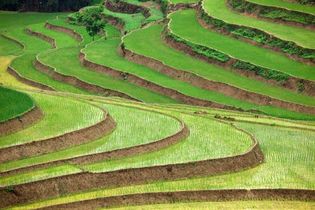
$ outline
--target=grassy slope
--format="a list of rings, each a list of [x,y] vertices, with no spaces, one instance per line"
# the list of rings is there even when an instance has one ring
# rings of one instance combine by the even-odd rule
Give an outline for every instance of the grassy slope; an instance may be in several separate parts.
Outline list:
[[[0,138],[0,146],[1,148],[25,143],[33,141],[37,141],[48,138],[64,134],[65,133],[84,128],[92,125],[100,121],[103,117],[103,111],[95,107],[85,103],[68,99],[62,97],[50,96],[44,97],[40,94],[30,94],[34,99],[43,112],[45,116],[42,120],[34,125],[23,130]]]
[[[27,94],[10,89],[0,86],[0,122],[1,122],[20,116],[29,111],[35,106],[34,102]]]
[[[83,67],[78,60],[78,56],[80,49],[76,40],[66,34],[58,32],[53,31],[45,28],[41,25],[33,25],[31,28],[32,30],[40,32],[51,37],[55,39],[57,44],[57,49],[45,52],[39,55],[39,59],[44,63],[56,68],[57,71],[63,74],[67,75],[74,76],[82,80],[91,84],[95,84],[104,88],[119,91],[139,100],[147,102],[171,103],[175,101],[160,94],[155,93],[146,89],[132,84],[126,81],[122,80],[114,79],[111,77],[106,75],[91,71]]]
[[[7,55],[17,55],[21,53],[22,51],[22,47],[15,42],[12,41],[2,36],[0,36],[0,56]]]
[[[52,79],[48,76],[36,70],[33,65],[34,60],[36,55],[40,52],[46,50],[50,48],[49,44],[32,36],[27,35],[24,31],[24,26],[19,28],[12,28],[5,33],[14,38],[20,42],[25,46],[24,53],[13,61],[11,65],[21,76],[26,78],[49,86],[55,89],[55,90],[71,92],[76,93],[87,93],[70,85],[69,85],[56,81]]]
[[[315,38],[314,40],[315,33],[311,30],[306,29],[302,28],[283,25],[257,19],[250,17],[245,16],[232,11],[227,7],[225,0],[203,0],[203,6],[207,13],[211,16],[224,21],[228,23],[256,28],[262,30],[279,38],[285,40],[294,42],[298,45],[306,48],[315,49]]]
[[[306,65],[288,58],[287,57],[273,51],[249,44],[233,38],[205,29],[198,23],[195,10],[183,10],[172,13],[169,17],[171,21],[169,25],[172,32],[178,36],[183,38],[193,43],[215,49],[240,60],[246,61],[260,66],[275,70],[286,73],[295,77],[315,81],[315,72],[313,66]],[[189,28],[185,26],[189,24]],[[203,38],[207,36],[207,40]],[[194,33],[190,32],[194,31]]]
[[[154,2],[142,2],[138,0],[127,0],[125,1],[131,4],[137,5],[145,7],[149,9],[150,15],[148,18],[146,18],[145,22],[148,23],[153,21],[157,21],[158,20],[163,19],[164,15],[159,8],[160,7],[159,4],[158,4]]]
[[[247,0],[248,2],[252,2],[256,4],[267,6],[269,6],[281,8],[294,11],[300,12],[308,14],[315,15],[315,6],[311,6],[299,4],[298,3],[288,2],[281,0]]]
[[[314,132],[294,130],[260,125],[255,125],[244,123],[236,123],[238,125],[254,134],[258,139],[266,159],[264,163],[258,167],[241,172],[217,176],[197,178],[174,181],[160,182],[149,184],[109,189],[101,189],[89,192],[84,192],[71,195],[66,195],[62,197],[39,202],[21,207],[41,207],[59,203],[64,203],[100,197],[116,196],[128,194],[151,192],[189,190],[204,190],[233,188],[286,188],[309,189],[315,189],[314,171],[315,165],[314,166],[315,149]]]
[[[126,148],[159,140],[173,134],[179,130],[180,128],[179,122],[168,116],[154,112],[121,106],[105,102],[97,102],[98,105],[108,110],[117,123],[117,126],[114,132],[110,135],[84,145],[80,145],[75,147],[45,155],[0,164],[0,171],[4,171],[16,168],[23,167],[46,162],[91,154]],[[31,181],[30,176],[35,180],[42,179],[46,177],[51,177],[71,173],[75,173],[78,171],[76,167],[66,164],[61,165],[63,166],[54,167],[47,169],[34,171],[30,173],[23,174],[0,179],[0,185],[14,184]],[[160,128],[158,133],[156,128]]]
[[[86,47],[84,51],[87,55],[87,59],[97,63],[111,68],[120,70],[129,73],[134,74],[140,77],[153,82],[162,86],[176,90],[186,95],[201,99],[212,101],[220,101],[220,99],[224,100],[225,97],[221,94],[220,94],[202,89],[181,81],[173,79],[158,72],[144,66],[133,63],[128,61],[118,54],[117,49],[120,42],[120,38],[114,38],[106,40],[102,39],[91,44]],[[231,105],[246,107],[239,104],[247,104],[240,101],[231,99]],[[248,104],[247,109],[255,108],[255,106]]]

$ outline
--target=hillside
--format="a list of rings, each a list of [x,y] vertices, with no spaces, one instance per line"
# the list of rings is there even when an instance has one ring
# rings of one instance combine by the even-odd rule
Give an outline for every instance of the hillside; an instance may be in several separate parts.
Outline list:
[[[228,209],[315,209],[315,11],[311,2],[276,0],[171,0],[153,1],[131,0],[107,0],[94,2],[74,13],[0,12],[0,208],[7,209]],[[88,18],[102,18],[92,24],[101,24],[101,30],[93,36],[87,26]]]

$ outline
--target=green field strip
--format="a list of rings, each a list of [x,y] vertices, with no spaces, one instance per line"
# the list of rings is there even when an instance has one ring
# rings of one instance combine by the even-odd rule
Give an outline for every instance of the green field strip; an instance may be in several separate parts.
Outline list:
[[[22,46],[15,42],[6,38],[0,34],[0,56],[9,55],[19,55],[22,51]]]
[[[245,0],[256,4],[265,6],[274,7],[280,8],[292,11],[295,11],[308,14],[315,15],[315,6],[304,5],[292,2],[288,2],[283,0]]]
[[[150,109],[144,110],[137,108],[131,108],[117,104],[108,103],[106,101],[102,102],[92,102],[107,110],[114,119],[117,125],[115,131],[110,135],[86,144],[77,146],[57,152],[50,153],[48,154],[0,164],[0,171],[6,171],[30,166],[49,162],[77,157],[116,150],[154,142],[178,132],[181,126],[179,122],[175,119],[163,114],[150,111]],[[30,173],[25,173],[20,175],[0,178],[0,185],[16,184],[19,183],[27,182]],[[53,174],[51,169],[37,170],[33,173],[42,174],[43,177],[51,176],[51,177],[63,174],[63,175],[67,174],[69,170],[63,173],[58,166],[55,171]],[[68,164],[62,164],[66,170]],[[37,175],[38,179],[40,179],[40,175]]]
[[[260,20],[250,17],[245,16],[235,12],[231,11],[226,4],[226,0],[203,0],[202,5],[206,13],[210,16],[223,21],[227,23],[232,24],[258,29],[281,39],[285,41],[289,41],[293,42],[302,47],[310,49],[315,49],[315,35],[314,31],[302,28],[283,25],[266,21]]]
[[[22,77],[27,79],[33,81],[46,85],[56,90],[60,91],[64,91],[76,93],[86,93],[86,91],[81,90],[72,86],[56,81],[52,79],[48,76],[36,70],[33,65],[33,61],[38,53],[49,49],[50,45],[46,42],[38,39],[32,36],[27,35],[24,31],[24,28],[14,28],[6,32],[6,35],[15,39],[23,45],[24,45],[24,53],[18,57],[14,59],[10,66]]]
[[[267,188],[311,189],[315,189],[315,180],[313,175],[315,171],[315,149],[314,132],[291,130],[293,129],[278,128],[261,125],[255,125],[244,123],[237,123],[237,125],[255,135],[259,141],[260,146],[265,156],[265,163],[251,169],[236,173],[217,176],[213,176],[172,181],[162,181],[149,184],[96,190],[63,196],[58,198],[40,201],[34,203],[21,206],[13,209],[37,208],[66,203],[81,201],[91,199],[106,197],[127,195],[140,193],[181,191],[194,190],[234,189],[249,189],[256,188],[263,189]]]
[[[293,60],[285,56],[271,50],[252,45],[242,41],[203,28],[198,22],[196,12],[193,10],[180,10],[182,11],[177,11],[169,15],[170,20],[169,27],[172,33],[190,42],[210,48],[219,51],[239,60],[247,62],[266,68],[282,72],[297,78],[315,81],[315,73],[314,66],[307,65]],[[186,27],[187,23],[190,27]]]
[[[144,205],[134,206],[130,206],[130,205],[122,207],[106,208],[101,208],[103,209],[122,210],[120,209],[129,210],[160,210],[164,209],[181,210],[196,210],[194,209],[203,210],[217,210],[221,209],[228,210],[257,210],[266,209],[270,210],[289,209],[293,210],[293,209],[297,210],[314,209],[315,207],[315,202],[291,201],[262,200],[257,200],[253,201],[235,201],[213,202],[193,202],[181,203],[159,204]]]
[[[196,59],[192,58],[184,53],[168,47],[163,41],[160,35],[162,31],[162,25],[154,25],[140,30],[138,30],[133,32],[124,37],[125,47],[136,53],[155,59],[164,63],[166,65],[181,70],[194,73],[210,80],[229,84],[238,88],[279,99],[285,101],[310,106],[314,106],[315,102],[314,98],[289,91],[282,88],[271,86],[262,82],[252,80],[248,78],[239,75],[233,72],[224,70],[224,69]]]
[[[63,97],[51,96],[44,96],[40,94],[31,94],[39,108],[41,109],[44,114],[44,118],[39,122],[32,126],[20,131],[0,138],[0,148],[23,144],[30,142],[43,140],[88,127],[97,123],[101,121],[104,116],[104,112],[100,109],[85,103],[79,101],[67,99]],[[70,110],[73,114],[69,114]]]
[[[115,79],[109,76],[95,72],[89,70],[82,66],[78,58],[80,47],[77,47],[77,42],[73,38],[66,34],[47,29],[42,26],[41,28],[37,28],[36,31],[46,35],[56,40],[57,46],[64,46],[64,47],[56,49],[41,53],[38,57],[40,61],[49,66],[54,67],[56,71],[64,75],[76,77],[80,80],[90,84],[93,84],[106,89],[113,90],[126,94],[136,99],[147,102],[173,103],[174,100],[160,94],[155,93],[146,89],[132,84],[126,81],[122,80]],[[67,40],[72,38],[72,41]]]
[[[0,122],[4,122],[11,119],[21,116],[29,111],[35,107],[35,103],[31,97],[24,93],[11,89],[0,86]]]

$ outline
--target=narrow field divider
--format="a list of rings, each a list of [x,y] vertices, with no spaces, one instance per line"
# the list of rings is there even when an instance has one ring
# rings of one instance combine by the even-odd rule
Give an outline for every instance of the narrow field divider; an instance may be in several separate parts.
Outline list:
[[[8,120],[4,122],[0,122],[0,137],[3,136],[11,134],[17,132],[30,126],[41,120],[44,116],[42,112],[39,107],[35,106],[29,110],[21,115],[14,118]],[[0,151],[1,153],[1,149]]]

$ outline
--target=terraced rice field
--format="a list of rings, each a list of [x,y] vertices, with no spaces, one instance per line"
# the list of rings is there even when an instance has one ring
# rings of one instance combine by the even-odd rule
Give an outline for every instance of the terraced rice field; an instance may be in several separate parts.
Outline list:
[[[135,0],[101,1],[97,0],[77,12],[59,13],[14,12],[0,11],[0,209],[7,209],[315,209],[315,104],[314,29],[312,22],[315,14],[313,5],[279,0],[202,0],[145,1]],[[99,14],[105,24],[100,33],[90,36],[79,16],[100,7]],[[252,11],[247,5],[256,4]]]

